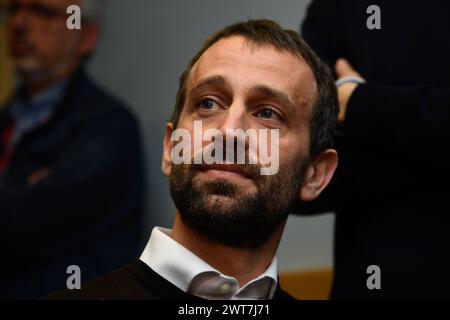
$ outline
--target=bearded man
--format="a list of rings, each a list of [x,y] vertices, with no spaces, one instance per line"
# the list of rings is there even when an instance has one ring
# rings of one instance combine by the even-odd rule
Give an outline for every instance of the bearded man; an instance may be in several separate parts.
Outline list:
[[[162,172],[169,177],[171,194],[177,209],[173,229],[155,228],[140,259],[123,268],[82,285],[82,289],[53,294],[50,299],[281,299],[291,297],[279,287],[276,253],[288,215],[298,201],[310,201],[317,198],[330,181],[337,165],[337,153],[331,148],[338,107],[335,85],[328,69],[294,31],[284,30],[277,24],[268,20],[251,20],[232,25],[211,36],[192,60],[182,75],[171,122],[167,124],[163,145]],[[232,151],[235,157],[225,156],[226,160],[209,163],[192,160],[185,163],[174,162],[177,131],[193,133],[196,121],[201,121],[203,130],[214,130],[222,135],[225,155]],[[230,142],[227,130],[265,129],[277,131],[279,160],[279,170],[273,175],[261,175],[262,162],[259,158],[256,164],[235,162],[241,152],[249,149],[250,139],[245,138],[245,148],[237,148],[241,141],[234,136]],[[194,159],[202,147],[208,148],[212,141],[203,140],[203,145],[192,144],[191,154]],[[273,142],[259,138],[257,149],[268,148],[264,144]]]

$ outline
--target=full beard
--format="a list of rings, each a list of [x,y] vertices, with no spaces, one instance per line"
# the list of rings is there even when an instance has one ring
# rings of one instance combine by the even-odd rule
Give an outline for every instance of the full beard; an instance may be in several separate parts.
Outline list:
[[[22,32],[18,32],[13,35],[14,39],[10,45],[11,54],[13,58],[15,70],[18,77],[25,80],[32,81],[38,81],[42,80],[45,76],[43,69],[42,62],[38,54],[36,49],[27,39],[26,35]],[[18,45],[22,48],[21,50],[16,48]]]
[[[15,71],[19,81],[30,84],[49,82],[60,77],[69,66],[75,62],[75,48],[68,53],[56,63],[55,63],[50,67],[48,67],[38,53],[38,50],[26,39],[25,35],[19,33],[15,41],[19,42],[26,48],[25,52],[17,53],[12,52],[14,63]]]
[[[42,69],[41,62],[38,57],[31,55],[23,57],[15,58],[15,68],[17,76],[25,81],[30,82],[37,82],[42,81],[46,79],[46,75]]]
[[[189,165],[185,164],[173,165],[170,177],[170,189],[172,197],[184,224],[196,232],[212,240],[227,246],[237,248],[257,248],[264,244],[273,233],[278,226],[286,220],[293,207],[298,201],[298,193],[304,179],[304,173],[309,162],[305,159],[294,168],[281,168],[277,174],[272,176],[263,176],[259,174],[259,167],[255,165],[244,165],[240,166],[251,178],[257,191],[249,192],[237,184],[224,179],[211,179],[199,185],[195,179],[198,173],[207,169],[207,165]]]

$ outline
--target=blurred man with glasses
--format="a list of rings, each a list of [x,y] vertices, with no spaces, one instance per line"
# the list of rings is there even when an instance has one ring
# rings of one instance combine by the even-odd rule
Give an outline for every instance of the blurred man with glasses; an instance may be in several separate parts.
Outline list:
[[[77,265],[84,280],[120,265],[136,256],[139,247],[143,192],[142,154],[138,126],[134,117],[122,104],[95,85],[85,72],[83,66],[96,47],[99,39],[99,29],[96,22],[99,6],[98,0],[13,0],[0,10],[7,28],[9,48],[17,76],[16,89],[0,113],[0,243],[3,258],[0,268],[0,298],[35,298],[57,289],[66,287],[67,267]],[[82,13],[82,30],[70,30],[66,27],[67,7],[71,5],[80,5]]]

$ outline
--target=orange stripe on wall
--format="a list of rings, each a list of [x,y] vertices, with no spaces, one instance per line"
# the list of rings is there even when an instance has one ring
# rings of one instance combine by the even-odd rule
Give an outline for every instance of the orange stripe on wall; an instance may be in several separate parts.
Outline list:
[[[10,93],[12,86],[13,78],[11,61],[7,53],[6,41],[5,28],[4,22],[0,21],[0,108],[2,108],[6,98]],[[0,6],[5,5],[7,0],[0,0]]]
[[[299,300],[325,300],[329,299],[333,277],[333,269],[318,269],[316,270],[311,270],[295,272],[281,272],[279,277],[281,287],[295,298]]]

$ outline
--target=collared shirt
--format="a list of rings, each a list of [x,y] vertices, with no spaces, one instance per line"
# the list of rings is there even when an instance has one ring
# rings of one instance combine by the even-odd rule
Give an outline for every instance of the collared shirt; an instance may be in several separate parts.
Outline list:
[[[49,120],[56,108],[63,94],[66,87],[66,81],[64,81],[44,92],[27,99],[20,95],[20,94],[16,96],[8,110],[15,122],[14,130],[13,130],[11,143],[13,148],[18,144],[23,135]]]
[[[272,299],[277,286],[278,266],[277,258],[275,256],[270,265],[264,273],[240,288],[237,279],[223,274],[177,242],[171,238],[172,230],[157,227],[153,229],[149,242],[139,259],[145,263],[152,269],[161,276],[183,291],[190,294],[206,299],[216,300],[225,299],[237,300],[250,299],[254,300],[261,299]]]

